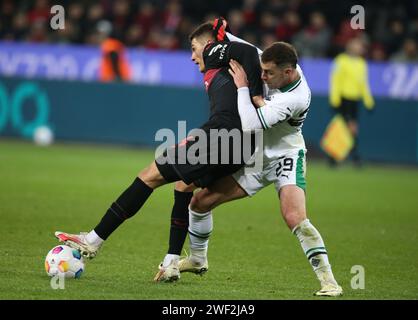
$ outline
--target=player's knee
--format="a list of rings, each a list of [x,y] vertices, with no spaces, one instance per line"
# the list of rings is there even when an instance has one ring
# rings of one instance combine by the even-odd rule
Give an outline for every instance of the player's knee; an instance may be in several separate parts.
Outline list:
[[[304,210],[299,210],[295,208],[291,208],[289,209],[282,209],[282,214],[285,221],[290,230],[292,230],[300,223],[304,220],[306,219],[306,214]]]
[[[194,184],[187,185],[187,184],[182,181],[179,181],[175,183],[175,189],[176,191],[185,192],[193,192],[196,188]]]
[[[207,205],[205,205],[204,200],[201,196],[195,195],[194,195],[191,200],[190,203],[190,209],[195,212],[200,213],[207,212]]]
[[[152,162],[149,166],[142,170],[138,175],[139,178],[146,184],[151,188],[155,189],[156,188],[166,183],[155,164],[155,162]]]
[[[192,197],[192,199],[190,203],[190,209],[194,211],[200,213],[204,213],[209,211],[213,209],[214,203],[215,205],[214,197],[211,197],[211,194],[205,189],[203,189]]]

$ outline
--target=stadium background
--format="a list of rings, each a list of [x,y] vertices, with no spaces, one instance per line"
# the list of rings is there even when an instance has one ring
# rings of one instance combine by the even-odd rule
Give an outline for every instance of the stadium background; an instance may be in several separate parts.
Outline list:
[[[200,280],[185,276],[174,288],[156,286],[149,281],[165,251],[172,197],[170,187],[165,187],[144,212],[114,237],[98,261],[88,265],[84,281],[70,283],[63,294],[52,290],[42,270],[43,257],[55,243],[51,236],[55,229],[69,228],[75,232],[92,226],[117,194],[146,163],[152,160],[155,132],[163,127],[177,131],[177,120],[187,120],[187,129],[197,126],[207,118],[207,98],[202,85],[202,78],[190,60],[187,36],[195,25],[219,15],[226,16],[233,33],[263,48],[273,41],[282,40],[292,42],[298,50],[304,71],[313,92],[311,109],[303,130],[309,151],[308,180],[308,210],[325,236],[337,277],[341,279],[349,299],[370,299],[417,298],[417,243],[418,136],[418,3],[413,1],[330,1],[245,0],[241,1],[169,1],[109,0],[95,1],[1,0],[0,5],[0,229],[1,269],[0,298],[25,299],[61,298],[200,299],[270,299],[309,298],[307,291],[316,289],[312,274],[296,243],[282,222],[273,188],[264,191],[257,197],[226,205],[218,209],[210,259],[213,272]],[[326,166],[319,142],[333,113],[328,104],[329,76],[333,59],[352,37],[362,37],[366,44],[370,86],[377,106],[371,115],[362,109],[360,115],[360,155],[368,162],[360,169],[346,164],[334,171]],[[98,22],[107,21],[121,34],[133,72],[131,82],[99,83],[97,73],[100,56]],[[39,148],[31,143],[34,130],[45,124],[54,131],[56,143],[47,148]],[[350,289],[350,267],[359,264],[366,269],[366,288],[361,290]],[[50,7],[59,3],[65,7],[65,30],[51,30],[49,23],[51,18]],[[365,31],[349,28],[351,6],[359,4],[365,8]],[[104,284],[115,277],[118,284]],[[253,288],[247,288],[249,280],[255,284]]]

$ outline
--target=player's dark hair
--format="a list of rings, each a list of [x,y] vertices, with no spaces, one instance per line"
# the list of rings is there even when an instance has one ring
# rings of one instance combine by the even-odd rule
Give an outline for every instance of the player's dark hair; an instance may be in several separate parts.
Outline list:
[[[295,68],[298,61],[298,58],[296,50],[291,44],[284,42],[275,42],[270,46],[262,53],[261,60],[263,63],[274,62],[278,66],[282,67],[283,66],[289,65],[293,68]]]
[[[198,26],[189,36],[190,43],[194,38],[197,38],[204,35],[207,35],[213,38],[213,25],[211,22],[207,22]]]

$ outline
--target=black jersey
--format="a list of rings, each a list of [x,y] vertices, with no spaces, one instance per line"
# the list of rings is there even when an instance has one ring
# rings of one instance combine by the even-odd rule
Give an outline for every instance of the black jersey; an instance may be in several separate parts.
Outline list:
[[[237,90],[232,77],[228,71],[230,58],[236,60],[242,64],[250,82],[250,90],[253,95],[262,95],[261,70],[257,50],[246,44],[231,42],[218,42],[205,47],[204,58],[206,69],[204,80],[210,103],[210,118],[201,128],[207,133],[207,149],[198,150],[197,157],[205,159],[205,162],[190,163],[188,158],[184,158],[195,144],[199,141],[199,137],[191,139],[186,139],[181,143],[174,146],[170,155],[167,151],[159,158],[163,161],[156,160],[156,164],[161,174],[167,182],[182,180],[187,184],[193,183],[202,188],[208,186],[219,178],[233,174],[243,166],[247,160],[244,153],[238,162],[233,162],[235,148],[240,148],[238,152],[243,153],[244,148],[244,142],[242,138],[239,144],[233,141],[228,144],[229,163],[221,163],[223,145],[221,145],[222,141],[216,137],[212,138],[210,134],[210,129],[225,129],[229,130],[236,129],[242,130],[241,122],[237,104]],[[250,144],[252,153],[254,149],[254,144],[252,140]],[[211,159],[218,159],[217,163],[211,163]],[[168,155],[169,163],[164,162]]]
[[[222,129],[220,128],[231,129],[236,128],[241,129],[241,122],[237,105],[237,90],[232,77],[228,72],[230,59],[233,59],[242,64],[250,83],[250,92],[252,96],[263,95],[263,84],[261,78],[261,69],[257,50],[252,46],[244,43],[223,41],[209,44],[204,50],[203,55],[206,70],[204,80],[210,103],[210,119],[201,127],[206,130],[211,128]]]
[[[225,67],[218,69],[213,69],[205,74],[205,83],[208,83],[207,87],[207,91],[209,99],[210,109],[210,114],[209,119],[201,128],[207,131],[210,129],[223,129],[221,128],[230,129],[237,128],[241,130],[241,122],[237,106],[237,89],[232,78]]]
[[[247,75],[249,86],[251,96],[263,95],[263,83],[261,77],[261,70],[259,56],[256,48],[246,43],[223,41],[221,42],[210,43],[204,50],[203,55],[206,71],[207,71],[224,67],[229,68],[229,63],[231,59],[238,61],[243,67]]]

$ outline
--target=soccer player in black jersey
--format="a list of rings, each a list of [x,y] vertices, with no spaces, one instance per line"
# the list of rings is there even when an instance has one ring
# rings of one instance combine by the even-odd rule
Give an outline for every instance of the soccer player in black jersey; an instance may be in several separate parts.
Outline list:
[[[198,187],[204,188],[211,185],[215,180],[233,173],[242,167],[247,159],[241,157],[239,163],[230,163],[233,159],[229,157],[230,162],[225,164],[210,161],[214,158],[220,159],[222,150],[218,137],[212,138],[210,133],[211,129],[223,129],[228,132],[235,130],[242,132],[240,119],[237,107],[236,87],[232,78],[228,72],[227,62],[232,58],[242,64],[248,76],[250,83],[250,91],[252,96],[262,96],[263,87],[258,53],[254,47],[243,43],[223,41],[222,28],[213,27],[211,23],[206,23],[198,27],[190,36],[192,51],[192,60],[199,66],[199,70],[204,74],[204,81],[210,104],[210,116],[208,121],[199,128],[207,135],[207,148],[193,159],[182,158],[199,140],[199,136],[192,136],[187,138],[182,142],[167,150],[147,167],[140,172],[133,182],[112,204],[96,227],[88,233],[72,234],[56,231],[55,235],[60,241],[78,250],[87,258],[94,258],[102,244],[124,221],[137,213],[155,189],[165,184],[178,181],[175,187],[175,203],[173,208],[172,223],[176,227],[181,226],[179,234],[173,236],[185,237],[187,233],[188,206],[192,195],[191,191]],[[233,154],[235,144],[230,143],[228,147],[229,154]],[[226,67],[218,68],[219,64],[222,59],[226,61]],[[178,240],[180,251],[185,238]],[[203,159],[207,160],[195,163],[196,158]],[[173,256],[179,256],[180,252],[175,252]],[[156,281],[165,280],[159,279],[157,274]],[[215,144],[219,148],[212,148]],[[241,150],[243,150],[241,138]]]

